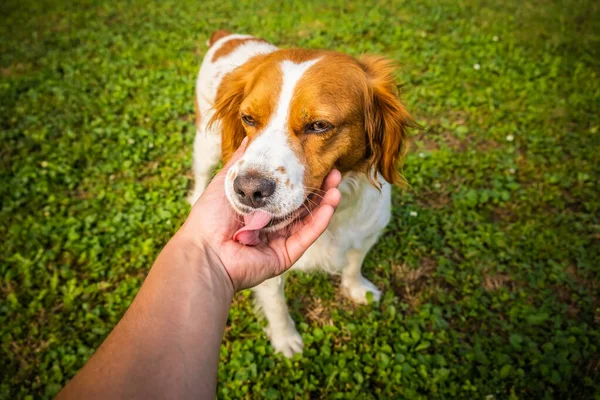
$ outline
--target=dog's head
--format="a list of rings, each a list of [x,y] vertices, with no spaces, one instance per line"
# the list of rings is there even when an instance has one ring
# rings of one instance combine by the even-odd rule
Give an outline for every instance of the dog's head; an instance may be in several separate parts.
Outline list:
[[[310,196],[319,196],[319,189],[326,175],[335,167],[342,172],[357,171],[366,173],[374,186],[378,186],[380,177],[391,183],[398,183],[401,179],[397,166],[406,149],[406,131],[413,121],[399,100],[391,62],[381,57],[363,57],[358,60],[340,53],[291,49],[255,57],[224,77],[217,94],[213,122],[221,124],[223,157],[226,162],[247,135],[250,142],[243,157],[233,165],[225,180],[227,198],[235,210],[246,217],[261,214],[262,229],[275,230],[284,227],[312,203]]]

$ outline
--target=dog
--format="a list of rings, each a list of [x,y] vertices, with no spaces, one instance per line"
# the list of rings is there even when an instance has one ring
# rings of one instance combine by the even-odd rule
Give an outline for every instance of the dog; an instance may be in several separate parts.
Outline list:
[[[226,163],[246,136],[250,139],[245,153],[232,167],[225,180],[225,192],[230,205],[245,221],[244,235],[236,233],[242,243],[256,244],[260,232],[273,232],[281,229],[303,214],[302,210],[318,197],[323,178],[335,167],[342,173],[341,202],[325,233],[306,252],[292,269],[303,271],[320,269],[332,274],[340,274],[343,293],[358,304],[366,304],[369,291],[374,302],[380,300],[382,292],[361,274],[361,268],[365,256],[378,239],[391,218],[391,185],[404,181],[397,168],[407,150],[407,130],[415,124],[399,98],[394,76],[394,64],[381,56],[363,56],[357,59],[334,51],[298,49],[281,49],[260,38],[217,30],[212,36],[198,75],[195,89],[196,131],[193,152],[195,187],[189,200],[193,204],[204,190],[220,160]],[[303,342],[289,314],[284,295],[284,276],[268,280],[253,289],[257,305],[263,311],[268,323],[266,331],[275,350],[288,358],[302,351]]]

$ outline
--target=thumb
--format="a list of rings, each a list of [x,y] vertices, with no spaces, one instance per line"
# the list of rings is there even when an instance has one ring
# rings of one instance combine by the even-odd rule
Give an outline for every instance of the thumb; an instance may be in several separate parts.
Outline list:
[[[220,177],[224,177],[225,173],[226,174],[236,161],[238,161],[244,153],[247,147],[248,139],[247,135],[242,141],[239,147],[238,148],[224,167],[216,174],[215,178]]]
[[[238,148],[227,163],[223,168],[223,171],[227,172],[232,165],[238,160],[239,160],[244,153],[247,147],[248,139],[247,135],[242,141],[239,147]]]

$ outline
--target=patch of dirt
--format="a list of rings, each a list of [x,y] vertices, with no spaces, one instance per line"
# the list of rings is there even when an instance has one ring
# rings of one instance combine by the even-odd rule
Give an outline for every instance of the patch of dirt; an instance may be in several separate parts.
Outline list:
[[[492,221],[496,223],[503,222],[513,223],[518,221],[518,215],[514,208],[518,205],[510,203],[503,207],[497,207],[493,209],[492,216]]]
[[[598,325],[600,325],[600,300],[597,295],[598,291],[598,281],[591,279],[586,279],[580,275],[578,270],[574,265],[570,265],[567,269],[567,273],[572,276],[575,281],[580,285],[585,288],[591,298],[594,308],[594,322]]]
[[[492,274],[484,270],[483,274],[484,276],[482,284],[485,290],[489,292],[492,292],[504,287],[512,288],[513,284],[509,275],[500,273],[496,274]]]
[[[579,315],[580,311],[575,302],[572,300],[570,291],[564,286],[554,285],[553,288],[556,293],[559,300],[563,303],[567,305],[567,313],[571,318],[575,318]]]
[[[411,152],[424,151],[430,151],[428,152],[439,150],[440,147],[437,141],[433,140],[432,135],[431,136],[432,131],[428,129],[428,131],[420,133],[420,134],[410,139],[411,147]]]
[[[28,67],[25,64],[21,63],[16,63],[18,64],[11,65],[4,68],[0,68],[0,72],[3,77],[14,77],[19,75],[27,71]]]
[[[446,191],[440,190],[442,191],[425,191],[420,193],[417,199],[417,203],[423,208],[441,209],[445,207],[451,203],[451,199],[450,194]]]
[[[595,353],[592,357],[587,366],[586,371],[586,376],[596,377],[600,375],[600,353]]]
[[[179,120],[185,122],[191,123],[195,121],[196,121],[196,117],[195,113],[187,113],[179,116]]]
[[[494,140],[488,139],[483,139],[485,140],[480,140],[475,143],[475,148],[476,150],[482,152],[486,152],[497,148],[501,145],[500,144]]]
[[[409,304],[413,309],[419,306],[424,298],[434,290],[437,286],[431,282],[431,275],[438,265],[433,257],[426,257],[421,260],[419,267],[414,270],[405,264],[392,264],[392,273],[391,286],[395,293],[401,301]]]
[[[84,190],[80,188],[75,192],[74,197],[78,200],[86,200],[90,198],[90,197],[89,193]]]
[[[442,144],[455,151],[460,152],[464,152],[470,148],[478,151],[485,152],[499,147],[499,143],[493,140],[485,139],[481,139],[473,133],[468,133],[462,138],[455,135],[452,130],[446,127],[442,127],[442,123],[436,119],[426,121],[427,129],[422,129],[419,134],[413,137],[411,141],[417,143],[413,151],[438,151]],[[455,112],[447,118],[454,123],[452,126],[464,126],[468,121],[467,114],[459,112]]]
[[[307,318],[312,322],[322,327],[326,325],[334,326],[334,325],[330,312],[330,306],[324,305],[321,299],[317,297],[314,297],[309,300],[304,313]]]

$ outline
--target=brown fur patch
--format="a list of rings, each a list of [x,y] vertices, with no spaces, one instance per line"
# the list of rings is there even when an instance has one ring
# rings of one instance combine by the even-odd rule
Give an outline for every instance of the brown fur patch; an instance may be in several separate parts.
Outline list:
[[[226,36],[228,36],[232,34],[230,31],[224,30],[216,30],[211,36],[209,40],[209,46],[212,47],[216,41]]]
[[[286,173],[286,169],[282,166],[281,166],[276,169],[276,170],[281,173],[284,174]]]
[[[243,38],[241,39],[235,39],[229,40],[222,44],[214,54],[211,61],[214,62],[220,58],[224,57],[232,53],[235,49],[244,44],[250,42],[256,42],[269,43],[263,39],[259,38]]]

